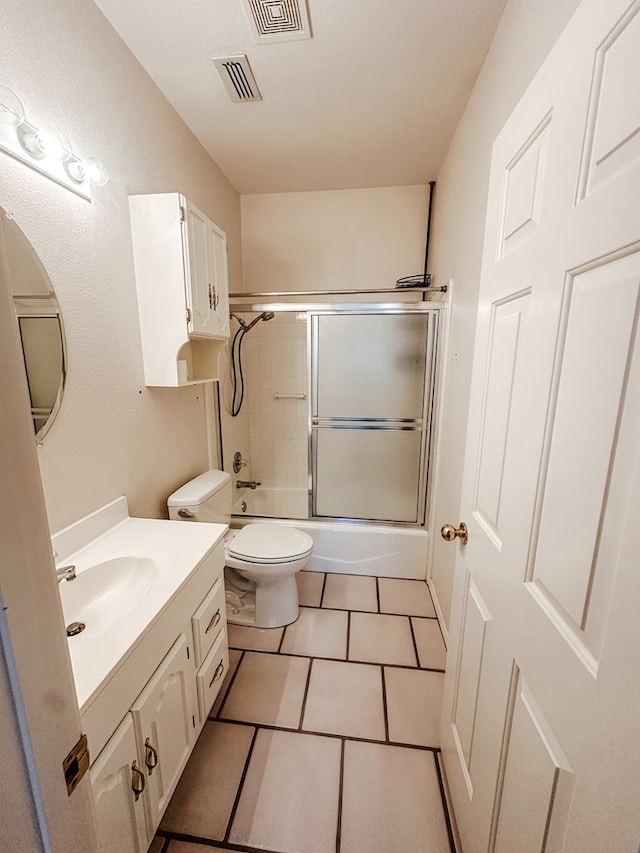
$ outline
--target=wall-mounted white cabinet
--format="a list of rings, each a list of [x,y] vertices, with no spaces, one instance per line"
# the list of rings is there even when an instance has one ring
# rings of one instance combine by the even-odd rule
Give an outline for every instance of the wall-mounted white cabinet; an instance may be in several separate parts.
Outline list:
[[[179,193],[129,196],[133,250],[146,384],[150,386],[178,386],[219,379],[218,357],[229,336],[227,249],[226,235],[195,206]]]

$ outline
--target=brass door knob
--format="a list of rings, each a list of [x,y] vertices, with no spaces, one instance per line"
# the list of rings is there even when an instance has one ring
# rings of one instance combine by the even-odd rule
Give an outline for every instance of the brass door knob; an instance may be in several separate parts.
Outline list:
[[[445,541],[451,542],[458,538],[460,539],[461,544],[466,545],[468,540],[468,530],[467,525],[462,521],[457,529],[454,525],[448,524],[443,525],[440,532],[442,537]]]

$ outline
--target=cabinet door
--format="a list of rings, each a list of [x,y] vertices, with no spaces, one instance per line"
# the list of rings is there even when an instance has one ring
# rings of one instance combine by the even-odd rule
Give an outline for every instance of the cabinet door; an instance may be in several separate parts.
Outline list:
[[[146,801],[149,837],[153,836],[189,756],[196,737],[197,702],[193,652],[184,634],[181,634],[165,657],[131,709],[141,753],[144,757],[148,797]]]
[[[137,752],[133,721],[129,713],[106,745],[90,771],[91,782],[95,801],[100,853],[121,853],[127,851],[142,853],[147,850],[148,840],[144,809],[144,794],[141,789],[146,784],[144,766]],[[137,800],[134,788],[139,792]]]
[[[226,248],[226,235],[219,229],[195,206],[185,200],[185,211],[186,291],[187,304],[190,311],[190,318],[188,327],[190,335],[208,337],[229,337],[227,265]]]
[[[213,315],[211,319],[212,334],[218,337],[229,337],[230,329],[228,286],[227,241],[226,234],[213,223],[209,222],[208,260],[209,280],[212,290]]]

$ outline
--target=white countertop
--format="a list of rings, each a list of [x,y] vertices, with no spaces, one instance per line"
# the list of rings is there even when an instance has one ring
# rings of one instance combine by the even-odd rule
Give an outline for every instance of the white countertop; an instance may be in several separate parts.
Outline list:
[[[153,560],[158,570],[151,587],[132,611],[126,614],[102,634],[95,635],[88,631],[68,638],[72,665],[80,711],[88,704],[106,679],[118,668],[168,605],[195,569],[223,537],[227,529],[226,525],[209,523],[204,524],[133,518],[128,517],[124,501],[125,518],[119,505],[114,517],[113,507],[118,501],[104,509],[111,509],[110,523],[120,518],[113,526],[100,526],[99,511],[53,537],[53,544],[58,554],[58,565],[75,564],[78,576],[87,569],[105,561],[122,556],[148,557]],[[77,527],[84,523],[84,529],[100,535],[70,553],[66,548],[78,546],[83,541]]]

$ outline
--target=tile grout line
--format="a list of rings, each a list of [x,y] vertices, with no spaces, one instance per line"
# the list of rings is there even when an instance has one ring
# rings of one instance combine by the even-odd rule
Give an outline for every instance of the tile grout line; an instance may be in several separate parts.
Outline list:
[[[376,585],[376,590],[377,608],[377,612],[380,613],[381,612],[380,601],[380,595],[379,580],[378,576],[375,577]]]
[[[219,719],[230,693],[232,687],[236,679],[242,663],[247,652],[243,649],[234,672],[227,687],[215,717],[208,717],[209,720],[214,720]]]
[[[278,853],[278,851],[273,851],[266,848],[258,848],[247,845],[238,844],[187,834],[189,833],[178,833],[162,831],[158,831],[157,836],[165,839],[165,844],[162,849],[161,853],[166,853],[169,844],[173,841],[184,843],[196,844],[210,850],[230,850],[239,853]]]
[[[346,653],[345,662],[350,662],[350,652],[351,630],[351,611],[347,611],[347,623],[346,646]]]
[[[341,741],[341,753],[339,777],[338,802],[338,807],[336,833],[336,853],[340,853],[341,843],[342,819],[343,796],[344,784],[345,749],[346,743],[344,737]]]
[[[418,650],[416,638],[413,624],[412,617],[408,616],[411,635],[413,643],[414,652],[416,657],[417,668],[422,669],[420,657]]]
[[[448,803],[446,795],[442,768],[440,764],[441,752],[440,750],[434,753],[434,760],[444,815],[445,822],[451,851],[451,853],[456,853],[456,848]]]
[[[261,729],[286,733],[313,736],[325,737],[333,739],[344,739],[356,742],[364,743],[381,746],[387,745],[426,752],[437,753],[441,751],[441,748],[436,746],[428,746],[398,741],[389,740],[388,743],[384,740],[347,735],[299,728],[289,728],[277,725],[230,718],[225,718],[217,721],[230,724]]]
[[[271,655],[276,655],[281,654],[285,656],[307,659],[319,659],[331,662],[345,663],[354,663],[370,665],[383,665],[392,668],[415,671],[424,671],[440,673],[445,673],[445,669],[433,667],[424,667],[386,662],[362,660],[351,660],[343,658],[339,658],[327,657],[320,655],[303,654],[298,652],[280,652],[263,649],[241,649],[238,647],[229,647],[237,651],[248,651],[260,654]]]
[[[312,657],[309,662],[305,687],[301,708],[299,722],[298,731],[303,731],[302,727],[306,710],[306,706],[310,684],[312,668],[313,666],[314,660]]]
[[[228,820],[223,840],[225,844],[229,841],[229,837],[239,804],[244,784],[248,771],[259,729],[255,726],[251,742],[244,765],[242,774],[238,786],[231,811]]]
[[[324,575],[321,594],[320,600],[320,604],[317,606],[321,609],[323,609],[323,604],[325,592],[327,581],[327,577],[328,573],[325,572]]]
[[[382,686],[383,711],[385,732],[385,743],[389,744],[390,743],[388,715],[387,694],[385,673],[383,665],[380,665]]]

